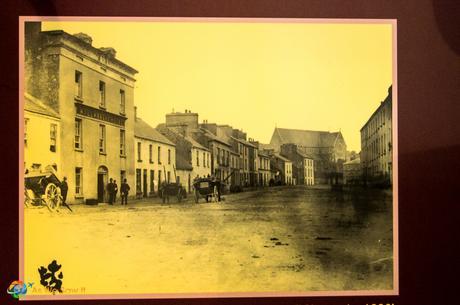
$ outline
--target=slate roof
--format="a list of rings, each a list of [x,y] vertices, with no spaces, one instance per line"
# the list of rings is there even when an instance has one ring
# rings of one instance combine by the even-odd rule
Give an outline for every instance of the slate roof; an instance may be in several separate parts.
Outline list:
[[[289,143],[293,143],[297,145],[308,147],[332,147],[341,131],[337,132],[316,131],[306,130],[291,129],[279,128],[275,128],[274,134],[276,133],[280,136],[281,142],[285,144]]]
[[[25,97],[24,102],[24,110],[31,112],[40,114],[52,117],[57,118],[59,119],[60,117],[59,113],[58,113],[48,106],[46,105],[40,100],[25,92],[24,97]]]
[[[356,164],[360,164],[360,158],[357,158],[355,159],[344,163],[344,165]]]
[[[249,146],[256,148],[257,148],[257,146],[243,139],[239,139],[232,136],[230,138],[243,144]]]
[[[313,159],[314,159],[313,157],[303,152],[298,149],[296,151],[298,155],[299,155],[304,158]]]
[[[194,148],[198,148],[204,150],[209,151],[209,149],[205,147],[191,137],[189,136],[185,136],[184,138],[191,143]]]
[[[135,137],[137,137],[162,143],[168,145],[175,146],[175,144],[169,140],[155,129],[149,125],[144,121],[140,118],[136,118],[135,120],[134,133]]]
[[[193,166],[180,154],[176,154],[176,169],[179,170],[193,170]]]
[[[231,146],[227,141],[219,137],[218,137],[211,132],[203,128],[200,128],[200,131],[203,132],[204,135],[212,140],[222,143],[228,146]]]
[[[286,162],[292,162],[292,161],[285,157],[279,154],[274,154],[274,156]]]

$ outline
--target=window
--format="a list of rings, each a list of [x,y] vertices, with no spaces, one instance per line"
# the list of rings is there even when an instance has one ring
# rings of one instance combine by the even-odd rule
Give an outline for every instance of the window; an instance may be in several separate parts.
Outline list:
[[[162,176],[161,178],[162,171],[160,170],[158,170],[158,186],[162,185],[161,184],[161,182],[162,178],[161,180]]]
[[[79,71],[75,71],[75,96],[82,98],[82,73]]]
[[[29,120],[30,119],[26,118],[24,120],[24,147],[27,147],[27,129]]]
[[[100,81],[99,84],[99,102],[100,107],[105,108],[106,104],[105,103],[106,92],[105,91],[105,83],[102,81]]]
[[[206,160],[206,155],[204,151],[203,154],[203,167],[207,166],[206,165],[206,161],[205,158]]]
[[[158,146],[158,164],[161,164],[161,148],[162,147]]]
[[[207,166],[209,169],[210,165],[210,156],[208,152],[207,157]]]
[[[82,168],[78,167],[76,167],[75,170],[75,193],[76,195],[80,195],[83,193],[82,190]]]
[[[142,161],[141,156],[141,142],[138,142],[137,145],[137,161],[140,162]]]
[[[199,153],[197,150],[196,155],[196,165],[199,166]]]
[[[125,114],[125,92],[124,90],[120,90],[120,114]]]
[[[55,152],[56,152],[57,134],[57,125],[55,124],[50,124],[50,151]]]
[[[167,173],[167,182],[170,183],[170,175],[171,177],[170,173],[171,174],[169,170]]]
[[[121,156],[125,156],[125,130],[122,130],[121,128],[120,133],[120,154]]]
[[[105,125],[100,125],[99,128],[99,152],[104,154],[106,150],[105,148],[106,146],[106,140],[105,142],[106,136],[106,132]]]
[[[171,164],[171,151],[172,150],[168,149],[168,164]]]
[[[149,146],[149,162],[152,163],[153,163],[153,146],[151,143]]]
[[[120,184],[124,182],[124,179],[126,179],[126,172],[125,170],[121,170],[120,173]]]
[[[75,149],[82,149],[82,123],[81,119],[77,119],[79,118],[75,119]]]

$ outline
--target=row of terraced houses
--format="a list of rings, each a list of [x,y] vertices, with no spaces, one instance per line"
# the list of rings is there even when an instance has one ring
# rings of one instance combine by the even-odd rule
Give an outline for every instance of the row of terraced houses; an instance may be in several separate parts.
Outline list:
[[[120,184],[125,178],[131,187],[131,196],[142,197],[155,196],[162,182],[180,182],[189,192],[193,191],[193,180],[197,177],[213,176],[226,182],[229,187],[266,186],[270,184],[297,184],[310,185],[329,182],[342,171],[342,165],[346,158],[346,145],[341,132],[312,131],[275,128],[270,143],[265,144],[248,137],[246,132],[228,125],[199,121],[199,114],[188,110],[166,114],[164,121],[154,127],[138,116],[134,101],[134,87],[137,70],[116,58],[116,50],[110,47],[94,47],[90,36],[80,33],[72,35],[63,31],[41,31],[41,22],[27,22],[25,26],[24,105],[24,170],[31,171],[53,168],[59,178],[67,177],[69,186],[68,203],[83,203],[89,200],[103,202],[107,199],[106,187],[110,177]]]

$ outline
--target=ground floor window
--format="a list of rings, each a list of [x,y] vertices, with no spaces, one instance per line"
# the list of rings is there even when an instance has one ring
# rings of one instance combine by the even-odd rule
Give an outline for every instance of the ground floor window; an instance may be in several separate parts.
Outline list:
[[[76,167],[75,170],[75,194],[77,195],[81,195],[82,193],[82,168],[78,167]]]

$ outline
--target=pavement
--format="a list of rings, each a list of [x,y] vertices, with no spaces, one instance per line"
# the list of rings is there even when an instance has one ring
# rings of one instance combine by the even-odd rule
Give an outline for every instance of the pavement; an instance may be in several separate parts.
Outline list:
[[[56,260],[62,267],[64,293],[73,294],[249,292],[279,292],[365,290],[390,290],[393,286],[393,252],[392,199],[391,192],[372,189],[333,191],[327,188],[309,188],[301,186],[284,186],[226,195],[221,203],[205,203],[203,199],[196,205],[191,195],[185,202],[178,203],[172,198],[169,204],[162,204],[159,198],[131,201],[127,206],[115,205],[72,205],[73,213],[64,208],[58,213],[51,213],[45,208],[25,208],[25,234],[25,281],[37,284],[28,294],[50,294],[39,285],[40,279],[37,269]]]

